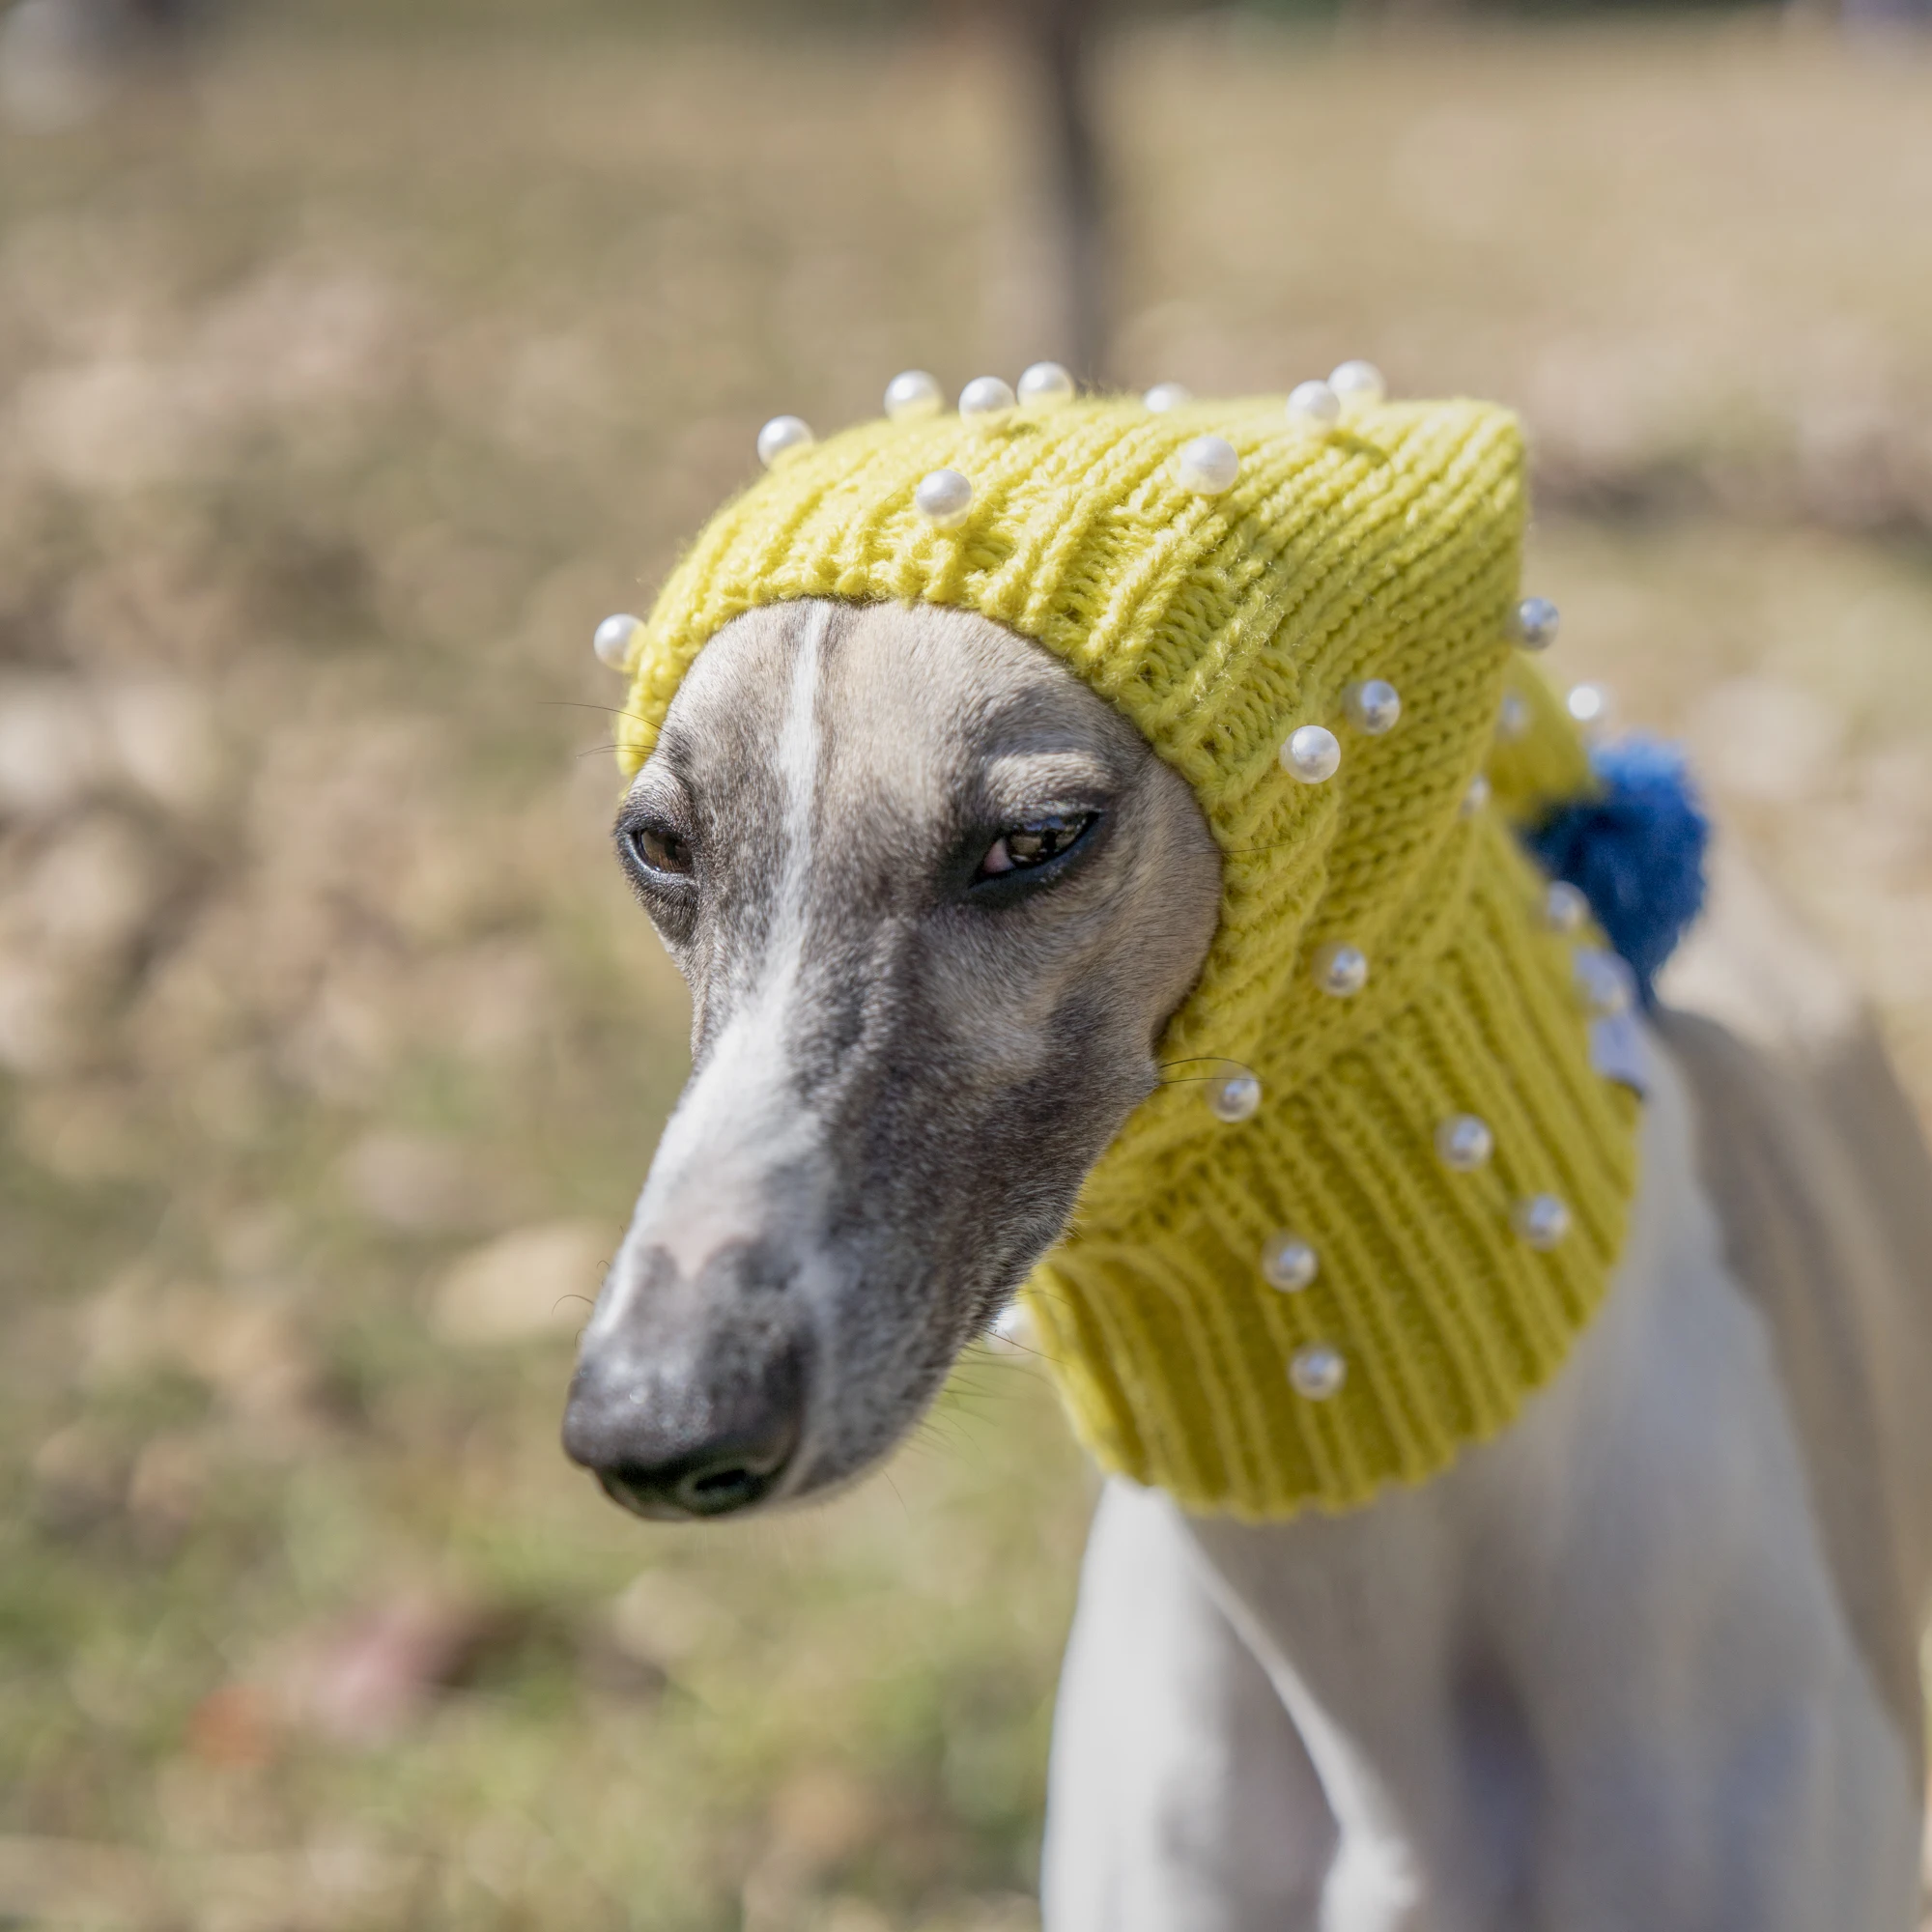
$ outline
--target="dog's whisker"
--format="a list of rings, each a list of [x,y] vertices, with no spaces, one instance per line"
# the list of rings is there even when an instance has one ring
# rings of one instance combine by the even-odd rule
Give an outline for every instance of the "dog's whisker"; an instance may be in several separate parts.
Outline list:
[[[644,716],[627,708],[601,704],[585,700],[541,699],[535,701],[543,708],[570,708],[589,710],[609,717],[645,724],[650,723]]]
[[[1225,1080],[1236,1075],[1247,1075],[1251,1070],[1241,1063],[1228,1058],[1202,1056],[1189,1059],[1156,1064],[1156,1070],[1160,1077],[1156,1084],[1162,1088],[1186,1084],[1202,1084]],[[1201,1073],[1179,1073],[1175,1069],[1187,1066],[1206,1066],[1216,1070]]]

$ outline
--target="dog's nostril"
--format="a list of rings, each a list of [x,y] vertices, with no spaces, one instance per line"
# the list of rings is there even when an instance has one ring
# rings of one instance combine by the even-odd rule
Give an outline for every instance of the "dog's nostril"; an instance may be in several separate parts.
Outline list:
[[[796,1439],[788,1433],[785,1440],[764,1455],[747,1455],[743,1450],[668,1468],[621,1467],[598,1472],[600,1486],[612,1500],[636,1515],[653,1520],[678,1520],[724,1515],[758,1502],[774,1489],[789,1459]]]
[[[646,1472],[601,1471],[597,1473],[599,1484],[606,1495],[632,1514],[652,1520],[687,1520],[690,1514],[667,1495],[658,1482]]]
[[[777,1469],[761,1469],[744,1462],[730,1462],[688,1474],[673,1487],[674,1499],[691,1514],[702,1516],[723,1514],[754,1502],[770,1489]]]

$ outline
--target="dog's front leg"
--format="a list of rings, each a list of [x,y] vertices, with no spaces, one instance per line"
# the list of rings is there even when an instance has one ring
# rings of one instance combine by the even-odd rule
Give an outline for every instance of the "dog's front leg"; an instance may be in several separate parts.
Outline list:
[[[1158,1496],[1117,1481],[1103,1494],[1091,1536],[1055,1722],[1043,1876],[1045,1932],[1314,1932],[1336,1841],[1335,1824],[1300,1739],[1264,1672],[1204,1587],[1198,1555],[1173,1509]]]

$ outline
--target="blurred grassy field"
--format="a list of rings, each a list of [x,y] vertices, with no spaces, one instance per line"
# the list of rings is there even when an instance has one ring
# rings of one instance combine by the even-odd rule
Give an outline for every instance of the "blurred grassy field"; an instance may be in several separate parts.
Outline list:
[[[612,790],[591,626],[638,602],[702,514],[748,474],[756,424],[784,408],[828,428],[870,412],[888,375],[918,362],[953,383],[1047,354],[1044,261],[1007,75],[974,42],[375,41],[342,33],[233,43],[197,89],[57,138],[0,132],[0,1924],[258,1932],[368,1929],[1029,1927],[1046,1725],[1091,1483],[1028,1365],[985,1357],[892,1469],[832,1507],[737,1529],[649,1529],[606,1505],[554,1446],[573,1332],[682,1074],[683,996],[604,851]],[[1609,681],[1624,720],[1689,735],[1730,835],[1747,842],[1865,975],[1921,1101],[1932,1091],[1932,66],[1895,49],[1866,59],[1751,20],[1351,47],[1210,24],[1124,43],[1107,75],[1122,188],[1122,380],[1276,389],[1363,353],[1406,391],[1484,390],[1527,411],[1544,489],[1531,575],[1567,611],[1559,671]]]

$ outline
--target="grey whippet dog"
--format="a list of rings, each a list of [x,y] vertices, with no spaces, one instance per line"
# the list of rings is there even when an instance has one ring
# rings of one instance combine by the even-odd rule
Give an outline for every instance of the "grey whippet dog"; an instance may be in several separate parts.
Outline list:
[[[1539,1932],[1906,1932],[1918,1912],[1923,1726],[1916,1645],[1932,1568],[1932,1179],[1913,1120],[1858,1005],[1748,883],[1722,881],[1702,939],[1676,967],[1678,991],[1730,1022],[1661,1012],[1632,1234],[1606,1301],[1562,1372],[1507,1431],[1434,1480],[1349,1514],[1255,1526],[1182,1514],[1159,1493],[1110,1483],[1094,1523],[1056,1723],[1043,1881],[1049,1932],[1539,1928]],[[895,1445],[1063,1226],[1088,1168],[1157,1078],[1153,1043],[1192,982],[1215,924],[1221,862],[1192,793],[1124,720],[1044,651],[967,612],[802,600],[738,616],[696,660],[617,817],[617,850],[695,995],[694,1065],[582,1344],[565,1428],[569,1452],[643,1516],[708,1516],[826,1492]],[[1076,835],[1093,849],[1027,900],[1028,863]]]

